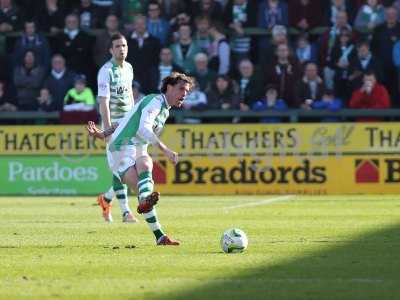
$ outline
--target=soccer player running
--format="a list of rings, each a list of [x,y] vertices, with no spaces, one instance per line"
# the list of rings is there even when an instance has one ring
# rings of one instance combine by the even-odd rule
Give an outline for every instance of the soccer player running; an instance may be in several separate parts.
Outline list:
[[[134,102],[132,91],[133,71],[131,64],[125,61],[128,50],[127,41],[123,35],[118,33],[111,36],[110,52],[113,57],[101,67],[98,74],[98,93],[99,109],[102,121],[103,128],[106,130],[112,128],[112,123],[119,123],[126,114],[133,108]],[[120,181],[119,177],[113,175],[112,187],[105,193],[98,196],[97,201],[102,209],[103,215],[106,222],[112,222],[111,208],[111,204],[114,194],[119,201],[122,215],[122,221],[127,222],[134,223],[138,221],[131,212],[128,203],[128,193],[127,186]],[[107,143],[107,150],[110,144]]]
[[[168,237],[161,228],[154,205],[156,204],[159,198],[159,193],[154,192],[154,183],[152,177],[153,162],[147,151],[148,144],[150,144],[159,148],[170,161],[175,165],[178,161],[178,154],[167,147],[158,137],[162,130],[169,115],[169,111],[172,106],[179,107],[181,106],[187,94],[193,85],[192,79],[184,74],[180,73],[173,73],[162,80],[161,94],[151,94],[146,96],[138,103],[134,107],[132,111],[127,114],[117,127],[111,127],[106,130],[99,130],[93,122],[89,122],[87,129],[91,135],[105,139],[111,134],[110,145],[107,150],[110,152],[109,158],[109,166],[116,177],[133,189],[137,187],[138,193],[139,204],[137,209],[138,213],[143,214],[145,219],[153,233],[155,237],[157,245],[179,245],[180,243]]]

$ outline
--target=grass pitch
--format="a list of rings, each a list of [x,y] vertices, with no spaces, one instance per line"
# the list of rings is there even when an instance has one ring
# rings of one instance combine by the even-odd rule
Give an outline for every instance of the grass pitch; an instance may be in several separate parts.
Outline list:
[[[46,197],[0,198],[0,299],[188,299],[400,299],[400,196],[297,196],[293,198],[281,198],[277,203],[274,196],[221,196],[215,197],[163,197],[157,207],[161,222],[168,233],[184,243],[179,247],[155,247],[152,235],[143,220],[138,224],[121,224],[117,202],[113,208],[114,224],[104,224],[94,198],[52,198]],[[241,227],[249,236],[249,249],[243,254],[223,254],[218,243],[222,232],[229,227]]]

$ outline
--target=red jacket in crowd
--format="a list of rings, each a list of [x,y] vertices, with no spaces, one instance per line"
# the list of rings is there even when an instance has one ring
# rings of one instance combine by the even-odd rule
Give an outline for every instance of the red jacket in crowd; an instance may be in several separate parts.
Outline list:
[[[369,94],[362,90],[362,87],[354,92],[350,101],[349,106],[350,108],[359,109],[381,109],[390,108],[390,98],[387,89],[383,85],[376,83],[372,90]],[[357,121],[380,121],[380,119],[372,118],[362,118]]]

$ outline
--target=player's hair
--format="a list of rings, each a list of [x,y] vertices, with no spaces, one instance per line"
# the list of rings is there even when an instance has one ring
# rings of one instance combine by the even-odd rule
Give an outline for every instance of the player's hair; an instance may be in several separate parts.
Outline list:
[[[111,49],[113,46],[113,41],[121,39],[126,39],[125,36],[120,33],[116,33],[112,35],[110,39],[109,49]]]
[[[168,76],[163,79],[162,82],[161,92],[164,93],[167,91],[167,86],[170,85],[174,86],[180,82],[184,82],[189,84],[190,85],[190,89],[193,87],[194,83],[193,78],[182,73],[177,72],[173,72]]]

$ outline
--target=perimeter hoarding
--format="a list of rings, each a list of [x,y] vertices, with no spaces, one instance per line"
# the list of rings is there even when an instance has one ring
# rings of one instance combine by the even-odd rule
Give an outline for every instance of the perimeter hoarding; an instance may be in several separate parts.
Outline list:
[[[369,123],[365,124],[349,123],[321,124],[271,124],[177,125],[167,125],[162,138],[169,146],[181,155],[179,165],[173,166],[157,151],[151,151],[156,164],[153,174],[159,190],[163,193],[176,194],[213,194],[236,193],[240,194],[271,193],[331,194],[336,193],[400,193],[400,123]],[[106,164],[104,142],[88,137],[83,126],[2,126],[0,130],[0,173],[1,194],[96,194],[108,188],[111,179]]]

